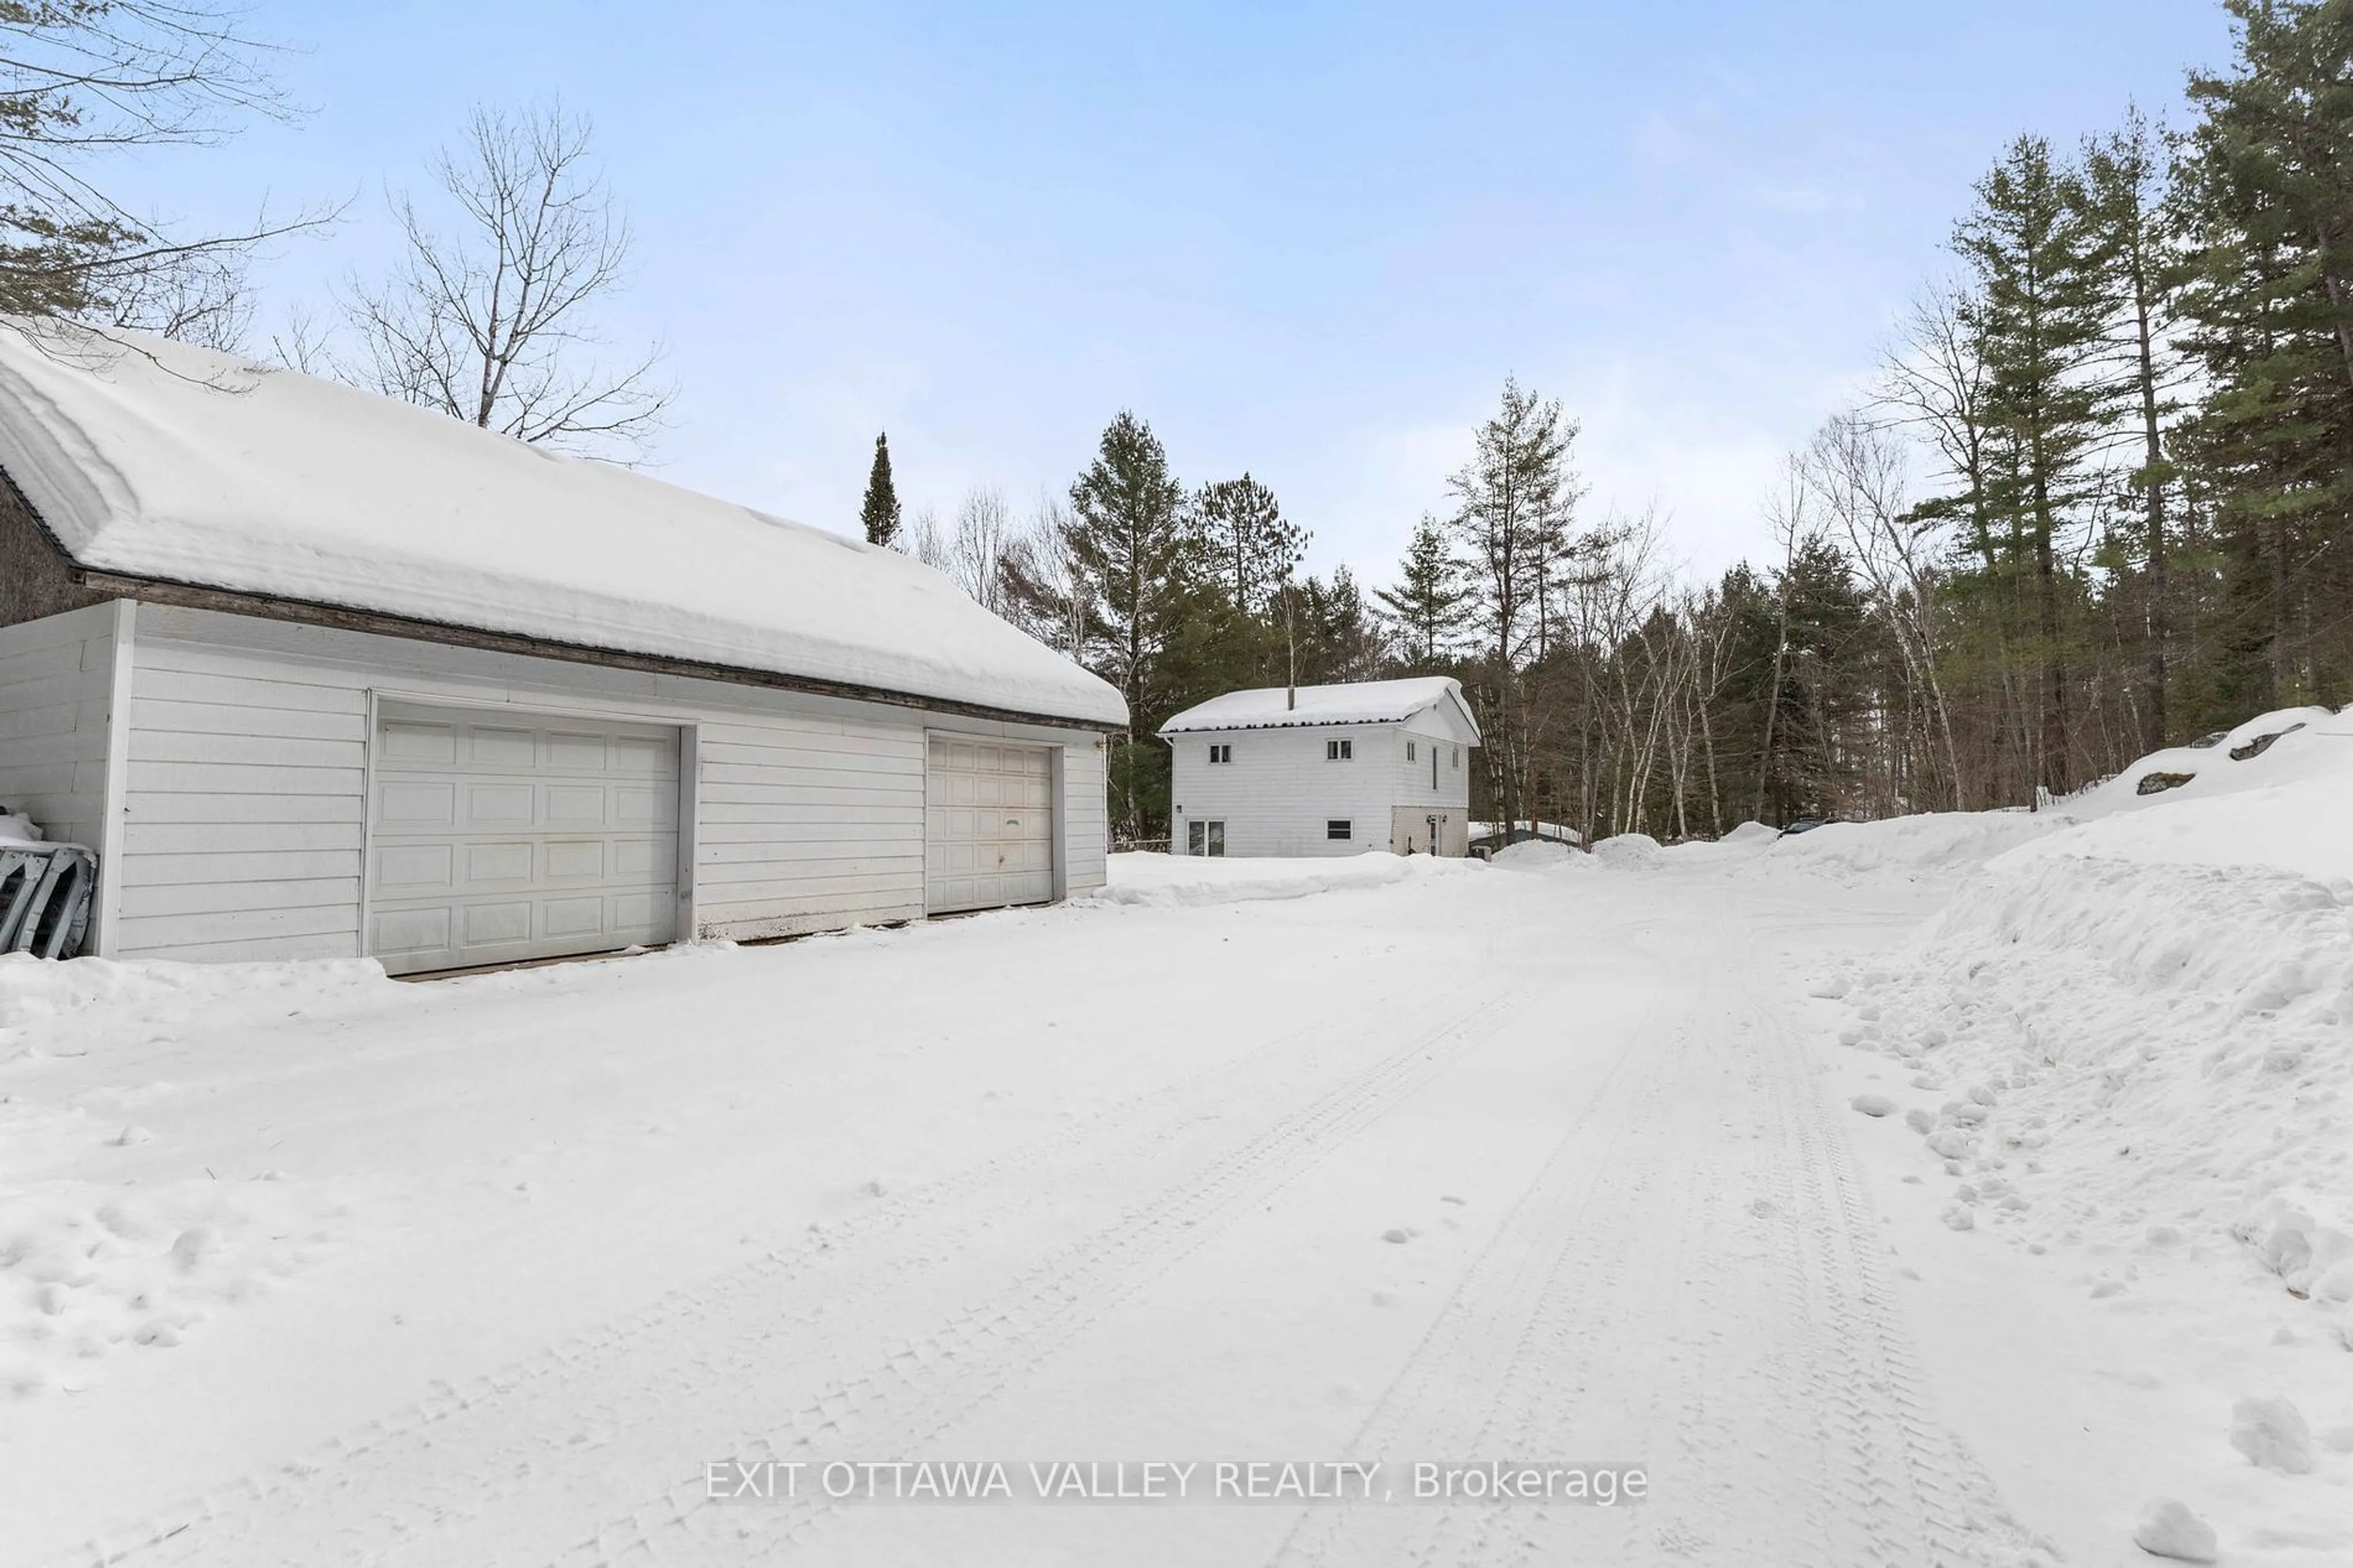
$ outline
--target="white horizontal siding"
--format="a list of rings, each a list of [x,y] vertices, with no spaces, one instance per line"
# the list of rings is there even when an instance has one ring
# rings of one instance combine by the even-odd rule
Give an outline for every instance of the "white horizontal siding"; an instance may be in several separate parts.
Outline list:
[[[1388,743],[1394,773],[1393,799],[1395,805],[1455,813],[1458,820],[1467,821],[1471,772],[1475,763],[1475,751],[1457,737],[1461,726],[1441,709],[1426,711],[1407,723]],[[1431,751],[1438,752],[1437,784],[1432,785]],[[1410,762],[1405,753],[1409,743],[1415,751]]]
[[[763,937],[915,918],[922,914],[923,733],[919,722],[779,715],[715,717],[698,728],[700,758],[695,866],[698,929],[708,936]]]
[[[1228,856],[1332,857],[1388,848],[1397,807],[1467,813],[1470,757],[1456,770],[1447,753],[1436,789],[1431,786],[1427,747],[1456,742],[1388,723],[1190,733],[1171,737],[1175,851],[1185,853],[1189,822],[1223,821]],[[1343,762],[1329,759],[1328,743],[1347,741],[1353,755]],[[1347,840],[1331,839],[1326,826],[1335,819],[1351,824]],[[1208,762],[1212,745],[1231,745],[1231,763]],[[1406,761],[1409,742],[1416,748],[1415,761]]]
[[[0,629],[0,805],[29,816],[51,839],[100,847],[104,837],[105,790],[117,606],[111,602]]]
[[[150,605],[142,609],[135,669],[120,953],[207,959],[348,955],[360,951],[368,694],[676,724],[695,729],[693,910],[697,935],[746,939],[919,918],[923,910],[925,731],[939,717],[909,710]],[[1073,889],[1102,884],[1101,762],[1092,733],[981,722],[957,731],[1069,745],[1074,801],[1065,815]]]
[[[1105,752],[1100,742],[1088,738],[1070,744],[1064,752],[1064,829],[1066,892],[1073,895],[1103,887],[1106,883],[1109,835],[1106,792]]]

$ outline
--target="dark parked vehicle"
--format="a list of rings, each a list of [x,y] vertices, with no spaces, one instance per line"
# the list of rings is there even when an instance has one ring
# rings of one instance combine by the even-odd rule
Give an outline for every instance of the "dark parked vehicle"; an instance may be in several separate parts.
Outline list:
[[[1802,816],[1792,820],[1782,828],[1776,838],[1808,832],[1824,826],[1824,819],[1811,816]]]

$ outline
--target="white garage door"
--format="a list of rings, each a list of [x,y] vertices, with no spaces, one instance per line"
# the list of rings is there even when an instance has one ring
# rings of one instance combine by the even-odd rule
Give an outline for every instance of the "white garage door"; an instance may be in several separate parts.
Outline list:
[[[1046,749],[934,737],[929,743],[926,842],[926,909],[933,914],[1051,900],[1053,897],[1051,756]]]
[[[680,733],[673,729],[385,704],[381,709],[373,758],[374,818],[369,950],[392,973],[413,973],[605,951],[670,941],[675,923]]]

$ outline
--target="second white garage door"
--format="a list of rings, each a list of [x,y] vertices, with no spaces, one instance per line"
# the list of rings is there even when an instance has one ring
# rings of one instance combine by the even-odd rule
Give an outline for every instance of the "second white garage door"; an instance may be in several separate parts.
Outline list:
[[[607,951],[670,941],[675,929],[680,746],[676,729],[385,704],[380,712],[372,762],[375,801],[368,951],[392,973],[414,973]]]
[[[929,741],[926,827],[926,910],[933,914],[1049,901],[1053,898],[1051,755],[1046,749],[934,736]]]

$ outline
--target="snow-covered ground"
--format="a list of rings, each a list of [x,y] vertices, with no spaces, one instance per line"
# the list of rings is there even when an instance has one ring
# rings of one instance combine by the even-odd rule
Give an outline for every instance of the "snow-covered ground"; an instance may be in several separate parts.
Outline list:
[[[1520,845],[1494,862],[1118,860],[1109,890],[1083,903],[754,949],[708,948],[411,985],[355,964],[205,969],[0,959],[0,1563],[1439,1563],[2126,1564],[2216,1535],[2223,1563],[2306,1568],[2353,1562],[2353,715],[2261,720],[2216,747],[2166,755],[2052,812],[1941,816],[1694,847]],[[1017,1493],[1037,1489],[1028,1461],[1195,1462],[1190,1501],[878,1502],[823,1496],[818,1461],[1004,1460]],[[1645,1496],[1609,1506],[1409,1500],[1415,1461],[1640,1468]],[[1208,1501],[1218,1460],[1323,1461],[1325,1490],[1380,1462],[1370,1498]],[[799,1496],[713,1500],[712,1466],[790,1478]],[[2158,795],[2135,793],[2147,771],[2194,776]]]

